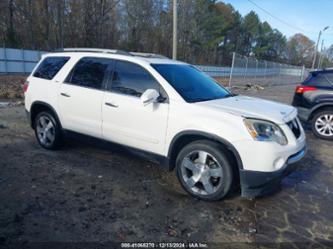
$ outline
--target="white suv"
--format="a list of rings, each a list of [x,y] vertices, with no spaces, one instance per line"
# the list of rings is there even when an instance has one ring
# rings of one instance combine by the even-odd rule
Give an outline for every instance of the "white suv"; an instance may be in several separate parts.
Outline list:
[[[39,144],[46,149],[58,149],[67,133],[82,134],[130,147],[147,153],[171,170],[175,169],[178,179],[186,191],[198,198],[205,200],[217,200],[226,196],[233,186],[240,184],[242,196],[253,198],[277,187],[282,177],[293,167],[289,166],[303,157],[306,150],[306,143],[303,129],[297,118],[297,110],[290,106],[265,100],[232,94],[194,66],[153,54],[129,53],[116,50],[81,49],[67,49],[63,51],[44,55],[42,59],[29,77],[25,86],[25,107]]]

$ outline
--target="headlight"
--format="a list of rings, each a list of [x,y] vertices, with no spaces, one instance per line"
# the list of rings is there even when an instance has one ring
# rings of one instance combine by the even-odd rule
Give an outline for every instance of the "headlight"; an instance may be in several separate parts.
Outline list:
[[[244,119],[244,123],[253,139],[260,141],[272,141],[276,142],[281,145],[286,145],[288,142],[286,137],[281,129],[275,124],[267,121],[255,119]]]

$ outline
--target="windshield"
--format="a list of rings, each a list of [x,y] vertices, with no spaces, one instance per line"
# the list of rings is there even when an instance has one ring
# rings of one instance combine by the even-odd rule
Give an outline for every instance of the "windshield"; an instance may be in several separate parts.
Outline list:
[[[190,65],[182,64],[152,64],[152,67],[161,74],[164,79],[168,81],[177,92],[188,102],[193,102],[206,101],[210,100],[223,98],[231,96],[230,92],[221,86],[215,81],[207,75],[194,67]]]

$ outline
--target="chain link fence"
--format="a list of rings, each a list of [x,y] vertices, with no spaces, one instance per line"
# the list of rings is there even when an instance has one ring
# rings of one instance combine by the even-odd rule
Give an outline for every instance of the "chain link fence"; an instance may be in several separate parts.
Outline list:
[[[238,86],[258,85],[262,86],[275,85],[287,84],[291,84],[303,81],[306,76],[307,78],[308,70],[304,66],[302,67],[285,64],[263,60],[257,60],[256,58],[243,56],[233,52],[233,57],[228,85],[231,87]]]

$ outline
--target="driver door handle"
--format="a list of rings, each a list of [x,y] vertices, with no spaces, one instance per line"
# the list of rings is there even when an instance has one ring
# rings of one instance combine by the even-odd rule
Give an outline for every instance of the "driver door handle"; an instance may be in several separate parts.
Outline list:
[[[105,105],[116,108],[119,106],[117,105],[113,104],[109,102],[105,102]]]
[[[66,93],[61,93],[62,96],[66,97],[70,97],[70,95]]]

